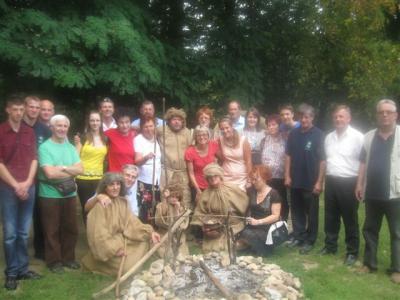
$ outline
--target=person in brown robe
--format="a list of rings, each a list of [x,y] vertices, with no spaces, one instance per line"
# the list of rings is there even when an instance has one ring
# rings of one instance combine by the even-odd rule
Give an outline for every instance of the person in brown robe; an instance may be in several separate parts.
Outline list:
[[[249,203],[247,195],[238,187],[233,185],[227,184],[223,182],[224,171],[217,163],[211,163],[204,168],[203,172],[209,184],[208,188],[202,192],[194,212],[191,225],[202,227],[204,237],[202,247],[203,252],[218,251],[227,251],[227,239],[225,227],[226,220],[228,213],[230,214],[229,225],[236,236],[245,226],[245,216]]]
[[[162,160],[162,170],[160,187],[163,188],[170,183],[176,183],[182,185],[183,195],[183,202],[186,208],[191,209],[192,207],[190,190],[189,185],[189,179],[186,164],[184,157],[185,151],[192,142],[192,138],[190,130],[186,126],[186,113],[181,109],[171,108],[167,110],[164,118],[167,126],[165,126],[165,136],[163,133],[163,127],[157,127],[157,135],[163,157]]]
[[[87,220],[87,235],[89,247],[89,252],[82,258],[82,265],[88,270],[97,273],[112,275],[117,275],[123,256],[126,256],[123,268],[123,274],[127,271],[149,251],[152,242],[156,243],[160,241],[160,235],[153,230],[152,226],[143,223],[135,216],[130,211],[125,195],[125,187],[124,180],[121,174],[117,173],[106,173],[100,182],[97,191],[97,195],[106,194],[112,201],[105,206],[100,200],[96,204],[89,212]]]
[[[162,236],[163,236],[168,232],[168,228],[184,213],[186,209],[184,204],[182,200],[183,198],[183,192],[181,186],[177,184],[168,184],[163,192],[163,201],[157,204],[155,216],[155,223],[157,228],[157,232]],[[189,255],[189,249],[186,240],[186,231],[189,225],[189,218],[186,218],[180,226],[176,233],[181,235],[180,238],[180,243],[177,255],[184,256]],[[165,256],[166,247],[160,247],[158,252],[161,256]],[[174,249],[168,249],[168,251],[174,251]],[[167,254],[172,256],[172,252]]]

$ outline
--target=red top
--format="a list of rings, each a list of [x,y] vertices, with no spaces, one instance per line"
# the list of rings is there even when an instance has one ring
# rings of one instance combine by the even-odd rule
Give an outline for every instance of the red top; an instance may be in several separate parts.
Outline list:
[[[214,141],[210,141],[208,147],[208,152],[206,156],[202,157],[199,154],[196,150],[195,146],[189,146],[185,153],[185,160],[188,162],[192,162],[194,171],[194,175],[197,183],[200,189],[205,189],[208,187],[208,183],[204,177],[203,170],[205,166],[211,163],[215,162],[216,156],[217,151],[218,153],[219,147],[218,142]]]
[[[123,165],[128,164],[134,164],[135,160],[134,159],[134,149],[133,140],[135,135],[135,131],[130,131],[127,136],[122,135],[117,128],[107,130],[104,134],[108,137],[108,146],[109,144],[108,153],[108,171],[115,172],[121,172]]]
[[[8,120],[0,125],[0,163],[4,164],[7,169],[17,182],[24,182],[28,177],[32,161],[37,159],[37,153],[35,135],[33,129],[22,122],[18,132],[15,132],[11,127]]]

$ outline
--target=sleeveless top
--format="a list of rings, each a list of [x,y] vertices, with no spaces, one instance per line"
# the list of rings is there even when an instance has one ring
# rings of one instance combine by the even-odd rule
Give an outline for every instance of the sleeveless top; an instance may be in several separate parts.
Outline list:
[[[220,139],[221,143],[221,148],[223,156],[223,162],[222,167],[224,170],[224,182],[235,185],[244,191],[246,191],[247,175],[246,164],[245,166],[243,144],[245,140],[245,136],[241,136],[240,139],[239,144],[237,148],[233,148],[226,145],[223,138]]]
[[[84,171],[82,175],[77,176],[78,179],[87,180],[98,180],[102,178],[103,174],[104,163],[105,157],[107,153],[107,147],[104,145],[100,147],[95,147],[87,142],[85,142],[81,150],[80,156]]]

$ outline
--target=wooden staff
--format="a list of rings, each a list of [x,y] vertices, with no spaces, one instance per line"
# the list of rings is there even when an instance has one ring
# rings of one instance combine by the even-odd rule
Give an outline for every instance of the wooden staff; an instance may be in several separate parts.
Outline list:
[[[157,123],[156,125],[157,119],[154,119],[154,138],[153,136],[154,144],[153,153],[154,155],[153,160],[152,179],[152,210],[151,214],[152,217],[155,216],[156,201],[155,194],[155,178],[156,160],[156,153],[157,137],[157,133],[156,128],[157,130]]]
[[[165,135],[166,125],[165,115],[166,111],[165,102],[165,97],[162,98],[163,112],[164,119],[163,122],[163,162],[165,177],[165,186],[169,185],[168,184],[168,181],[166,163],[166,154],[165,141],[166,133]]]
[[[205,264],[203,260],[200,260],[199,263],[200,267],[204,270],[205,274],[209,277],[211,281],[223,295],[224,297],[225,298],[229,300],[233,299],[232,295],[230,293],[222,284],[214,275],[211,271]]]
[[[172,225],[171,231],[164,235],[160,242],[156,244],[148,251],[146,255],[141,258],[137,263],[122,276],[120,278],[120,283],[124,282],[124,281],[137,271],[168,239],[168,236],[173,233],[190,214],[192,210],[186,210],[177,220],[173,226]],[[117,284],[117,280],[110,285],[98,292],[93,294],[91,298],[95,299],[107,293],[113,289]]]
[[[122,274],[123,268],[125,264],[126,258],[126,247],[127,241],[126,243],[126,238],[124,238],[124,254],[121,261],[117,277],[116,284],[116,289],[115,296],[116,294],[116,299],[119,299],[120,297],[120,279]]]

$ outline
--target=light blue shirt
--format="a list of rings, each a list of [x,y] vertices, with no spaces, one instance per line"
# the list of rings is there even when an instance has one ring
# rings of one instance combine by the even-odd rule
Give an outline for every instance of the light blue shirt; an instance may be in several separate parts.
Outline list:
[[[132,128],[133,127],[135,127],[139,128],[140,126],[140,118],[136,119],[131,123]],[[159,127],[163,125],[163,120],[159,118],[156,117],[157,128],[158,127]]]

